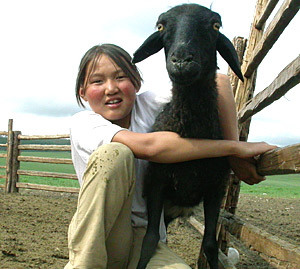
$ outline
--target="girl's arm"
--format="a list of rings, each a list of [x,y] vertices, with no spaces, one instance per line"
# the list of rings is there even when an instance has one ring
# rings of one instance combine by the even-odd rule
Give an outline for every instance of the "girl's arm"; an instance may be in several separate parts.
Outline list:
[[[274,148],[274,146],[271,146],[265,143],[253,143],[239,142],[231,140],[217,140],[195,139],[181,138],[177,133],[171,132],[136,133],[126,130],[124,130],[117,133],[114,137],[112,141],[122,143],[128,146],[132,151],[136,158],[138,158],[161,163],[173,163],[205,158],[229,156],[245,157],[252,157],[264,153],[264,152]]]
[[[221,125],[223,130],[224,139],[238,141],[239,139],[238,130],[238,126],[236,112],[236,106],[229,78],[227,75],[217,74],[217,83],[219,96],[218,101],[220,120]],[[257,173],[256,166],[256,162],[253,157],[247,158],[239,158],[235,156],[230,156],[228,159],[232,169],[237,177],[242,180],[246,183],[251,185],[256,184],[260,182],[266,178],[261,176]]]
[[[136,133],[127,130],[123,130],[117,133],[112,140],[112,142],[119,142],[128,146],[132,151],[136,158],[162,163],[173,163],[205,158],[231,156],[231,162],[235,156],[236,160],[232,164],[232,168],[236,174],[238,171],[242,177],[251,178],[256,170],[253,164],[240,158],[250,158],[261,154],[276,147],[264,143],[254,143],[238,142],[237,127],[235,105],[231,88],[228,77],[224,75],[218,75],[217,82],[220,89],[220,100],[219,104],[221,117],[221,124],[224,131],[225,140],[188,139],[182,138],[177,134],[173,132]],[[252,173],[243,172],[243,167],[244,161],[249,167]],[[257,173],[254,177],[258,177]]]
[[[239,141],[237,116],[235,100],[229,78],[227,75],[221,74],[217,74],[216,80],[217,84],[218,92],[218,105],[220,122],[223,132],[224,139],[228,140],[232,140]]]

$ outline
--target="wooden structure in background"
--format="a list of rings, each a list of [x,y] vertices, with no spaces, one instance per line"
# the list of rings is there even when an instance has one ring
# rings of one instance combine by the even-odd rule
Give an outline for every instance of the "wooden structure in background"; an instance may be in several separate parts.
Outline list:
[[[235,97],[237,107],[240,135],[240,141],[247,141],[252,116],[283,96],[292,88],[300,82],[300,56],[298,55],[289,65],[284,68],[271,84],[253,98],[255,87],[258,67],[281,34],[289,23],[297,13],[300,7],[300,0],[285,0],[265,31],[265,24],[270,15],[278,2],[278,0],[257,0],[256,8],[253,22],[251,26],[250,35],[247,42],[242,38],[235,38],[233,42],[235,46],[241,61],[242,72],[245,79],[244,83],[238,80],[234,74],[229,69],[229,74]],[[239,222],[234,215],[238,204],[240,185],[239,180],[234,176],[232,176],[229,184],[226,198],[224,200],[223,211],[232,216],[229,222],[222,213],[219,222],[219,239],[220,249],[226,253],[227,251],[229,238],[228,233],[230,233],[242,241],[246,246],[250,246],[257,251],[264,254],[263,256],[267,261],[284,266],[294,268],[300,268],[300,249],[245,223]],[[276,149],[261,156],[258,162],[258,170],[260,174],[265,175],[300,173],[300,143],[283,148]],[[207,268],[204,255],[201,250],[198,263],[198,268]],[[220,257],[220,268],[235,268],[231,265],[225,265]],[[200,223],[196,224],[196,219],[191,219],[191,224],[199,229]],[[200,231],[204,229],[203,226]]]
[[[265,31],[265,24],[279,0],[257,0],[255,14],[248,41],[240,37],[235,38],[233,42],[237,50],[245,79],[244,83],[240,82],[230,70],[229,73],[236,100],[241,141],[247,141],[251,117],[284,95],[289,90],[300,82],[300,55],[281,71],[272,83],[254,97],[254,93],[257,73],[257,68],[286,27],[300,9],[300,0],[285,0]],[[240,184],[239,180],[232,175],[224,201],[218,227],[219,233],[220,250],[219,261],[220,268],[235,268],[226,257],[229,240],[229,233],[236,237],[245,244],[263,255],[265,259],[274,265],[274,261],[282,266],[292,268],[300,268],[300,248],[292,245],[255,227],[244,222],[236,217],[235,213],[238,203]],[[78,192],[79,188],[67,188],[33,184],[18,182],[19,175],[65,178],[77,180],[76,175],[71,174],[31,171],[19,170],[20,162],[31,162],[72,164],[71,159],[50,158],[29,156],[20,156],[19,151],[24,150],[47,150],[70,151],[70,146],[54,145],[21,145],[20,140],[69,138],[69,135],[42,136],[24,136],[20,132],[12,130],[12,120],[10,120],[8,132],[0,132],[0,135],[7,136],[7,143],[0,146],[7,148],[7,154],[0,154],[0,158],[6,158],[6,166],[0,166],[0,169],[5,169],[6,173],[0,177],[6,179],[6,184],[0,186],[8,192],[17,192],[19,188],[37,189],[41,190],[71,192]],[[258,170],[260,174],[265,175],[300,173],[300,143],[282,148],[279,148],[262,155],[258,161]],[[204,226],[194,219],[190,218],[190,224],[203,234]],[[204,255],[201,250],[198,262],[198,268],[207,268]]]
[[[71,145],[49,145],[27,144],[21,144],[21,141],[26,141],[50,139],[65,139],[70,137],[69,134],[55,135],[34,135],[32,136],[22,135],[20,131],[12,131],[13,120],[9,120],[8,132],[0,132],[0,135],[7,136],[7,143],[0,145],[0,147],[7,147],[7,154],[0,154],[0,158],[6,158],[6,166],[1,168],[6,170],[6,175],[0,175],[0,179],[5,177],[6,181],[5,185],[0,185],[3,188],[8,192],[18,192],[19,188],[42,190],[50,191],[78,193],[79,189],[78,188],[60,187],[45,185],[19,182],[19,176],[23,175],[26,176],[35,176],[51,178],[60,178],[77,180],[76,174],[48,172],[40,171],[20,170],[20,162],[30,162],[54,164],[73,164],[71,159],[63,158],[42,157],[30,156],[21,156],[20,152],[28,150],[33,151],[71,151]]]

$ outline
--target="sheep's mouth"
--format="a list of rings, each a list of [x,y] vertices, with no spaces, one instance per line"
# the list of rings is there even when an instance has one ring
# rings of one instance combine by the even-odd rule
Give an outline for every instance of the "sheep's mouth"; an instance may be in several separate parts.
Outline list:
[[[171,78],[172,82],[176,83],[176,84],[184,86],[184,85],[188,85],[192,84],[194,80],[193,79],[189,79],[181,78],[180,79],[176,78]]]
[[[196,81],[196,80],[198,76],[198,72],[188,72],[184,73],[179,73],[181,74],[175,73],[169,73],[169,78],[170,76],[171,81],[175,83],[183,86],[185,85],[189,85]]]
[[[193,62],[188,65],[183,66],[179,67],[171,64],[167,65],[167,70],[170,78],[172,82],[173,82],[180,85],[188,85],[194,82],[197,78],[201,72],[194,62]]]

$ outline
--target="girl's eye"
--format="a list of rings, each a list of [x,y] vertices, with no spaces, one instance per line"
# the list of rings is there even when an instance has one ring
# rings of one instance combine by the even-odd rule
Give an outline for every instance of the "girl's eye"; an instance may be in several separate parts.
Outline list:
[[[122,80],[127,78],[127,76],[125,75],[119,75],[118,77],[117,75],[117,80]]]
[[[103,80],[95,80],[91,82],[93,83],[91,84],[103,84]]]

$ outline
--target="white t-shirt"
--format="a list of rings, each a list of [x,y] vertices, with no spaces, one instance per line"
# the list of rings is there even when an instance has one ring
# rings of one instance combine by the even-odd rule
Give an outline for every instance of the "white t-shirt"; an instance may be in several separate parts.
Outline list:
[[[116,133],[125,129],[117,125],[113,124],[95,112],[86,110],[75,114],[71,120],[70,134],[71,140],[72,158],[75,169],[81,187],[82,184],[82,178],[87,166],[88,161],[90,156],[99,146],[110,143]],[[144,92],[137,95],[131,116],[131,121],[129,129],[131,131],[139,133],[146,133],[150,131],[156,117],[163,107],[170,99],[170,95],[158,96],[152,92]],[[148,162],[140,159],[135,159],[136,175],[136,190],[133,198],[132,209],[132,223],[134,227],[147,227],[147,217],[145,201],[142,196],[144,174]],[[160,236],[162,241],[166,241],[166,231],[162,216],[160,227]]]

